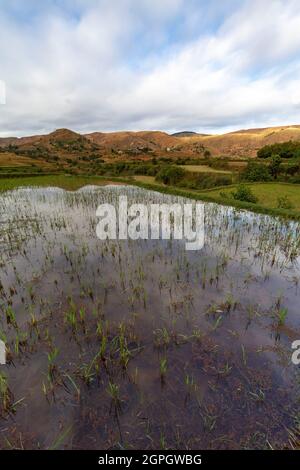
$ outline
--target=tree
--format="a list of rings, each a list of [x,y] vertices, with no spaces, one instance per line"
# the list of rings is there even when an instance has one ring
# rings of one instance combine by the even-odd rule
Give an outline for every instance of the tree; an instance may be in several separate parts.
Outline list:
[[[258,150],[257,154],[258,158],[264,158],[262,159],[271,158],[275,154],[281,155],[279,156],[284,159],[299,158],[300,156],[300,141],[287,141],[289,142],[277,143],[271,145],[267,145]]]
[[[170,166],[166,166],[168,167],[163,167],[159,172],[156,177],[156,180],[161,181],[165,184],[170,185],[175,185],[181,180],[182,180],[186,173],[182,168],[178,167]]]
[[[252,182],[263,181],[270,181],[271,178],[270,173],[267,166],[264,164],[253,162],[249,162],[245,169],[240,173],[241,180]]]
[[[272,156],[268,168],[271,176],[275,179],[277,179],[278,175],[280,172],[281,163],[281,159],[279,155],[277,154],[273,155]]]

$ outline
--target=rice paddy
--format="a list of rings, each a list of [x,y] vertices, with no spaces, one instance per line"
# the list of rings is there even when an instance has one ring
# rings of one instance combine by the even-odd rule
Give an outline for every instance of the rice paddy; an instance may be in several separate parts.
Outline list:
[[[184,202],[183,198],[129,186],[87,186],[72,192],[53,187],[13,189],[0,194],[0,294],[1,298],[0,339],[6,343],[8,364],[0,366],[0,448],[5,449],[295,449],[300,445],[299,368],[291,362],[292,342],[300,338],[299,295],[300,224],[205,202],[205,247],[200,251],[186,251],[184,240],[99,240],[96,236],[96,208],[103,202],[116,203],[120,194],[126,194],[129,202],[149,204],[156,202]]]

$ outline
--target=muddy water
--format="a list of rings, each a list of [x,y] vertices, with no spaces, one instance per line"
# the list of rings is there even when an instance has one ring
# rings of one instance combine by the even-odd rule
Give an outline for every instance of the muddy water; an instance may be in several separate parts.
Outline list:
[[[117,203],[119,194],[128,196],[129,203],[184,202],[183,199],[129,187],[87,187],[73,193],[54,188],[40,189],[21,189],[2,194],[0,198],[0,276],[1,312],[0,335],[8,347],[8,364],[1,367],[0,448],[70,448],[74,449],[155,448],[191,449],[196,448],[294,448],[299,446],[299,368],[291,363],[291,342],[300,338],[299,295],[299,225],[205,203],[205,247],[199,251],[186,251],[184,241],[175,240],[101,241],[96,238],[96,208],[101,202]]]

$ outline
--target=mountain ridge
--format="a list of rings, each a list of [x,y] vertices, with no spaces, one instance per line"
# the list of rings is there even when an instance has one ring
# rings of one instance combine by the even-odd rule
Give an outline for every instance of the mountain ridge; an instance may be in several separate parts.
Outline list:
[[[0,148],[3,150],[23,153],[37,152],[54,154],[58,157],[66,154],[75,155],[79,152],[96,153],[108,158],[114,153],[120,156],[152,156],[197,157],[209,154],[216,157],[221,156],[235,158],[255,157],[258,150],[265,145],[293,140],[300,141],[300,125],[279,126],[238,130],[223,134],[200,134],[190,131],[182,131],[171,135],[162,131],[141,131],[95,132],[82,134],[66,128],[57,129],[48,134],[19,137],[10,137],[0,138]]]

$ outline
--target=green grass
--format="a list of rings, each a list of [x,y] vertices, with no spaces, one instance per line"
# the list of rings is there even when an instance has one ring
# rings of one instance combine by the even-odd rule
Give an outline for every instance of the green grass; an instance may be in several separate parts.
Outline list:
[[[187,171],[201,173],[207,173],[224,174],[228,174],[233,173],[229,170],[222,170],[214,169],[207,165],[180,165],[180,167]]]
[[[295,184],[281,183],[248,183],[247,186],[250,186],[253,193],[258,199],[257,204],[267,208],[277,209],[278,205],[278,200],[277,200],[279,196],[285,196],[289,199],[293,206],[292,211],[300,212],[300,185]],[[215,189],[203,192],[206,194],[208,194],[213,197],[222,198],[222,194],[220,193],[227,194],[230,198],[231,192],[235,190],[237,186],[233,185],[222,189]]]
[[[278,216],[287,219],[300,220],[300,212],[296,207],[293,209],[282,209],[274,207],[268,207],[264,200],[264,205],[261,203],[250,203],[236,200],[229,198],[225,198],[220,195],[220,191],[225,191],[232,192],[238,185],[232,185],[203,191],[195,190],[186,190],[175,187],[157,184],[152,184],[131,180],[119,179],[119,181],[131,184],[146,189],[157,191],[166,194],[176,195],[206,202],[214,202],[226,206],[231,206],[240,209],[248,210],[252,212],[271,215],[272,216]],[[272,185],[288,187],[292,186],[294,191],[298,192],[300,195],[300,185],[296,185],[280,183],[271,183]],[[284,195],[276,188],[276,197]],[[263,184],[268,185],[268,183],[254,183],[250,186]],[[270,191],[275,189],[270,187]]]
[[[139,182],[146,183],[155,183],[155,178],[154,176],[140,175],[135,175],[134,178],[134,180]]]

